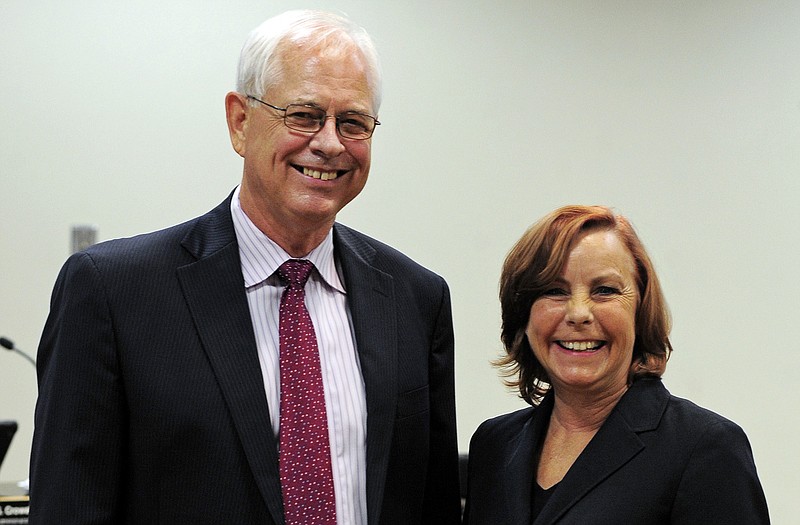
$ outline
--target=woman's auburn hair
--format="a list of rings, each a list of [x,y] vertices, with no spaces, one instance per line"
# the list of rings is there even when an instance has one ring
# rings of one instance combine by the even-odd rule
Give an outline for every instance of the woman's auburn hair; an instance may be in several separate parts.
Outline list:
[[[533,304],[560,275],[574,245],[586,231],[609,230],[617,234],[632,256],[635,263],[638,300],[635,315],[635,337],[629,384],[644,376],[662,377],[672,349],[669,339],[671,316],[651,260],[637,234],[628,220],[605,206],[589,206],[571,205],[562,207],[548,214],[531,226],[521,237],[506,256],[501,273],[499,294],[502,320],[501,337],[506,354],[492,362],[499,368],[507,386],[518,389],[520,397],[530,404],[538,404],[551,387],[547,373],[535,356],[526,335],[526,330]]]

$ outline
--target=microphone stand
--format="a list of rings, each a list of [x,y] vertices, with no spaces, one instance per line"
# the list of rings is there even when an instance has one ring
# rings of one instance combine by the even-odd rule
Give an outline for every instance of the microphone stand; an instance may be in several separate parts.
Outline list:
[[[15,344],[9,339],[5,337],[0,337],[0,346],[10,351],[16,352],[22,356],[31,363],[36,370],[36,361],[30,356],[15,346]],[[25,491],[25,494],[29,494],[30,487],[30,483],[29,478],[24,480],[17,483],[17,486]]]
[[[4,337],[0,337],[0,346],[10,351],[16,352],[22,356],[32,364],[35,369],[36,365],[36,361],[30,356],[16,347],[14,343],[10,340]]]

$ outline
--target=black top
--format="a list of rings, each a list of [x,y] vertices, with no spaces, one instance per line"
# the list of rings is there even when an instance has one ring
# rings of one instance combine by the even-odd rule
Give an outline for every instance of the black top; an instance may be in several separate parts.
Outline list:
[[[660,380],[644,378],[635,381],[613,409],[604,423],[567,472],[535,519],[536,525],[667,525],[671,524],[736,525],[770,524],[765,496],[758,478],[749,442],[739,426],[686,400],[671,396]],[[551,391],[539,405],[487,420],[475,431],[470,444],[468,491],[465,512],[464,525],[530,525],[540,437],[551,416],[554,398]]]
[[[533,482],[532,508],[531,506],[532,522],[533,522],[547,503],[551,496],[558,486],[558,483],[552,486],[548,489],[543,489],[537,482]]]

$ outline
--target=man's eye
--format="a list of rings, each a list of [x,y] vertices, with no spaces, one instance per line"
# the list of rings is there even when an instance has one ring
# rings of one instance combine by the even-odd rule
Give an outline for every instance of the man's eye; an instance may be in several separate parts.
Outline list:
[[[317,121],[321,119],[319,113],[312,112],[308,111],[296,111],[286,116],[289,118],[296,121]]]
[[[359,132],[368,131],[369,129],[368,125],[366,124],[365,119],[358,116],[348,116],[344,117],[339,117],[339,125],[344,128],[350,131]]]

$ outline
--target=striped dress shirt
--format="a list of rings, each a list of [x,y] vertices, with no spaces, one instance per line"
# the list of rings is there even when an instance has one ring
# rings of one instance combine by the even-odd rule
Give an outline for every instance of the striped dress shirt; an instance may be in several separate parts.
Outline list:
[[[366,399],[345,290],[334,259],[332,230],[324,241],[305,257],[316,267],[305,286],[305,302],[314,325],[319,348],[329,432],[336,503],[337,525],[367,525],[366,493]],[[240,207],[238,187],[232,199],[231,210],[238,243],[246,291],[270,413],[272,428],[277,440],[279,429],[280,386],[279,359],[279,311],[280,299],[285,286],[275,272],[281,264],[292,257],[256,227]]]

